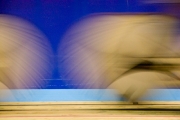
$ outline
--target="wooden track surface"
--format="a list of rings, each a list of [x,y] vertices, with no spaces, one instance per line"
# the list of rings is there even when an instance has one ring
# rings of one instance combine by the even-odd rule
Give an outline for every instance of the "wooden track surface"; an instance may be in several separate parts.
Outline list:
[[[139,105],[133,105],[132,103],[124,102],[27,102],[7,103],[9,102],[3,103],[1,101],[0,106],[0,120],[180,120],[180,103],[178,102],[140,102]]]

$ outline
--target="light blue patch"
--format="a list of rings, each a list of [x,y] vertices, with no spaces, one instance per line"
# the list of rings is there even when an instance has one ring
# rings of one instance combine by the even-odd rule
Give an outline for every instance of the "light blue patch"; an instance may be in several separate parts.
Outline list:
[[[39,102],[46,101],[44,102],[57,101],[55,102],[62,101],[125,101],[125,99],[121,96],[118,95],[114,90],[108,89],[22,89],[18,90],[0,90],[0,96],[1,94],[0,101],[1,102]],[[153,90],[149,90],[148,92],[145,96],[140,99],[140,101],[180,101],[180,90],[178,89],[151,89]]]

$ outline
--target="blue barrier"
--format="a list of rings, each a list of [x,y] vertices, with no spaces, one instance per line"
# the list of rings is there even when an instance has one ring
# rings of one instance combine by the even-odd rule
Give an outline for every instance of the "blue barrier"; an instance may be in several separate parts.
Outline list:
[[[0,90],[0,96],[1,94],[0,101],[1,102],[44,102],[48,102],[53,101],[51,102],[66,101],[126,101],[123,97],[117,94],[114,90],[108,89],[22,89],[18,90],[12,89],[14,90]],[[152,89],[148,91],[147,94],[140,98],[140,101],[180,101],[180,89]]]

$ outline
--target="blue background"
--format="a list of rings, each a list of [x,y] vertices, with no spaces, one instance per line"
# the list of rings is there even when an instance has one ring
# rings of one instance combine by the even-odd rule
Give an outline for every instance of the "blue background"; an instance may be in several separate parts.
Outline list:
[[[54,54],[52,56],[54,60],[54,66],[56,66],[53,71],[53,73],[52,78],[48,81],[48,85],[44,86],[44,89],[68,89],[72,87],[67,86],[65,82],[63,80],[63,73],[62,75],[60,70],[59,72],[58,65],[58,54],[57,49],[58,51],[58,45],[66,31],[75,23],[81,19],[83,17],[93,13],[100,13],[107,12],[111,13],[117,12],[115,13],[128,12],[162,12],[166,6],[167,5],[157,4],[144,4],[141,2],[137,0],[43,0],[0,0],[0,14],[5,14],[14,15],[18,17],[22,18],[28,21],[33,24],[45,34],[49,41],[53,49]]]

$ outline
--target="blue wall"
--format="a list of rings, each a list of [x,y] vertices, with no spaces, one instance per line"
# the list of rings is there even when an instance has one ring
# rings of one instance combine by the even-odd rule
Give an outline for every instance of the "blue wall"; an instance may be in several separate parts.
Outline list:
[[[94,13],[113,12],[117,13],[124,12],[160,12],[163,10],[164,6],[161,4],[145,4],[141,2],[138,0],[47,0],[43,1],[37,0],[1,0],[0,3],[0,14],[5,14],[17,16],[26,20],[33,24],[46,35],[53,49],[53,53],[51,56],[53,59],[54,68],[52,72],[53,72],[53,75],[49,78],[45,79],[45,80],[47,84],[42,88],[47,89],[71,89],[71,86],[66,85],[64,81],[65,78],[62,78],[63,74],[62,70],[59,71],[58,64],[58,54],[57,49],[58,51],[58,45],[60,42],[65,32],[75,23],[85,16]]]
[[[0,0],[0,14],[4,14],[13,15],[21,18],[28,21],[33,24],[41,31],[45,34],[49,41],[53,49],[53,55],[49,55],[54,59],[53,63],[54,65],[53,74],[50,78],[44,79],[48,83],[41,89],[33,89],[5,90],[1,90],[1,93],[4,94],[4,97],[0,97],[0,101],[16,101],[21,102],[26,101],[118,101],[116,100],[124,101],[125,99],[117,95],[114,90],[94,89],[71,89],[71,86],[66,85],[65,80],[62,76],[63,76],[63,70],[59,72],[58,63],[58,49],[58,45],[61,41],[62,37],[69,28],[83,17],[93,13],[102,13],[107,12],[111,13],[132,12],[161,12],[165,9],[166,5],[162,4],[145,4],[140,1],[142,0],[46,0],[42,1],[38,0]],[[158,90],[150,90],[147,95],[140,99],[142,100],[149,101],[180,101],[180,90],[176,89],[160,89]],[[6,96],[9,94],[11,96]]]

